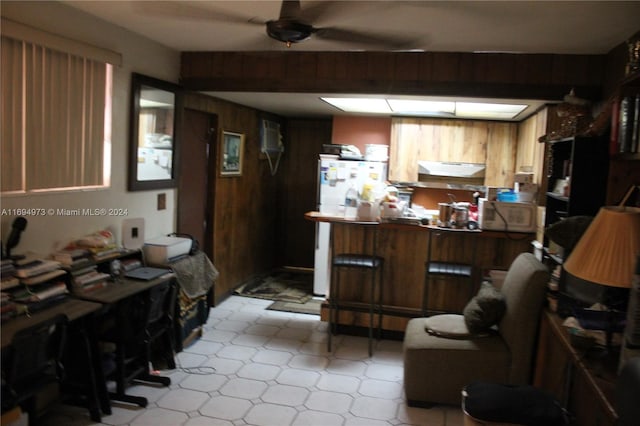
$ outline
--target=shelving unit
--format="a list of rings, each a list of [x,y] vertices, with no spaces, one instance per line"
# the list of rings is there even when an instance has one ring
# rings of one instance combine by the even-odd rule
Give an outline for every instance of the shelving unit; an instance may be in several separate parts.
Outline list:
[[[593,137],[572,137],[549,142],[547,178],[547,188],[545,198],[545,228],[568,217],[581,215],[594,216],[605,203],[609,161],[608,144],[606,139]],[[564,260],[569,254],[568,248],[556,251],[556,247],[545,236],[543,251],[543,261],[553,273],[549,284],[548,295],[550,299],[555,299],[556,303],[561,305],[560,299],[564,286],[565,275],[562,266]],[[563,188],[556,182],[568,178],[567,187]],[[557,192],[563,190],[562,194]]]
[[[608,169],[608,150],[607,143],[603,138],[587,137],[571,137],[550,142],[547,181],[545,223],[546,227],[566,217],[578,215],[589,215],[594,216],[605,201]],[[560,194],[556,188],[558,180],[568,178],[567,189]]]
[[[618,204],[621,200],[631,184],[640,185],[640,146],[636,144],[636,152],[621,152],[619,144],[620,120],[620,103],[624,97],[634,98],[640,94],[640,72],[636,72],[628,76],[620,83],[613,101],[614,103],[613,112],[611,120],[612,130],[610,138],[610,151],[611,155],[610,164],[610,171],[608,179],[607,192],[607,197],[606,201],[608,205]],[[627,119],[629,125],[633,130],[635,115],[631,115]]]

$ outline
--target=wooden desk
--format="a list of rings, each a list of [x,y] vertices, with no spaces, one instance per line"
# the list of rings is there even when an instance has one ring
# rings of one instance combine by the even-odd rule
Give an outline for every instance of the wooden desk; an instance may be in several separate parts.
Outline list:
[[[70,297],[70,298],[58,304],[42,310],[30,315],[20,315],[2,324],[1,332],[1,347],[3,350],[10,345],[13,338],[16,332],[52,318],[60,314],[65,314],[69,323],[94,313],[101,309],[102,305],[98,303],[80,300]]]
[[[103,288],[85,293],[80,292],[73,295],[80,299],[99,303],[107,306],[115,304],[124,299],[128,298],[151,288],[156,285],[175,278],[175,274],[170,272],[153,280],[146,281],[124,278],[113,281]]]
[[[3,351],[9,348],[15,334],[21,330],[45,321],[63,313],[69,321],[69,327],[65,353],[75,353],[85,368],[81,373],[83,386],[79,391],[87,400],[87,407],[90,413],[91,419],[97,422],[101,422],[101,411],[105,414],[112,414],[106,391],[102,391],[99,385],[103,381],[101,370],[101,360],[98,352],[97,343],[92,333],[94,315],[102,308],[102,304],[76,299],[72,297],[55,305],[29,315],[22,315],[2,324],[1,343]],[[61,384],[63,389],[70,387],[76,387],[68,377]],[[66,366],[67,371],[71,372],[73,366],[77,367],[76,363]]]
[[[95,372],[96,380],[95,385],[98,393],[102,410],[105,414],[111,414],[111,404],[107,387],[107,383],[102,366],[101,354],[98,350],[98,346],[97,342],[99,331],[97,330],[100,326],[107,313],[116,308],[120,302],[143,292],[167,280],[173,280],[176,276],[170,272],[160,277],[149,281],[129,279],[124,278],[109,282],[107,286],[103,288],[88,292],[75,292],[74,297],[98,306],[99,312],[97,312],[98,317],[93,326],[91,332],[91,343],[94,348],[94,365],[99,365]]]
[[[562,324],[562,319],[554,313],[545,310],[541,320],[535,369],[534,386],[547,390],[555,396],[576,418],[575,424],[582,426],[614,426],[617,421],[617,414],[614,406],[617,375],[616,371],[620,354],[611,353],[602,356],[576,349],[571,344],[569,333]]]
[[[403,332],[410,318],[421,316],[429,233],[440,230],[438,227],[414,224],[372,222],[377,229],[377,241],[375,253],[385,259],[383,282],[385,286],[383,296],[383,330]],[[519,253],[531,251],[531,243],[535,238],[535,234],[514,232],[454,230],[475,239],[474,267],[479,273],[475,280],[475,290],[479,285],[483,274],[489,270],[507,270]],[[468,300],[469,290],[455,285],[445,286],[432,286],[429,294],[430,306],[434,309],[453,311],[462,309]],[[363,231],[353,227],[342,227],[333,235],[340,250],[358,252],[364,239]],[[344,218],[324,215],[318,212],[307,212],[304,218],[310,221],[339,224],[355,222]],[[366,326],[368,319],[366,315],[352,314],[344,311],[339,320],[342,325]],[[362,294],[357,293],[358,286],[353,286],[353,293],[343,295],[346,300],[352,302],[355,308],[366,308]],[[440,251],[443,256],[459,257],[461,247],[445,246],[438,246],[433,249]],[[326,321],[327,309],[322,308],[321,317]]]

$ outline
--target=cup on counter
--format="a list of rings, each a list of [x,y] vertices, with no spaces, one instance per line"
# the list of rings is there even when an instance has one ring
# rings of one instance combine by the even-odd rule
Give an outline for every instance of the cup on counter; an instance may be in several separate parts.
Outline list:
[[[456,228],[462,229],[467,227],[469,220],[469,213],[468,208],[464,207],[454,207],[453,210],[453,215],[451,221],[452,225]]]
[[[438,203],[439,211],[437,225],[443,227],[451,227],[451,219],[453,212],[453,206],[448,203]]]

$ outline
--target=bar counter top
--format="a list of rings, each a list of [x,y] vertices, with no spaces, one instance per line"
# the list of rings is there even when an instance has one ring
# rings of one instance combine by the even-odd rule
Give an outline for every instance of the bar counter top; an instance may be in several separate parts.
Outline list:
[[[401,229],[426,232],[436,230],[471,233],[483,235],[492,238],[516,238],[529,239],[536,234],[532,232],[524,232],[484,230],[478,229],[471,230],[466,228],[444,227],[433,225],[426,225],[419,223],[409,223],[403,220],[373,221],[366,221],[355,219],[347,219],[341,216],[325,214],[317,211],[305,212],[305,219],[316,222],[369,225],[377,225],[382,229]]]

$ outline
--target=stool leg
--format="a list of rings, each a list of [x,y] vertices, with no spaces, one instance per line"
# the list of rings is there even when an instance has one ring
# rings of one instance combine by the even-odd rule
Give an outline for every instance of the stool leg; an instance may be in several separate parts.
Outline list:
[[[335,303],[333,299],[335,296],[335,288],[337,272],[333,272],[331,279],[332,287],[334,287],[333,291],[329,294],[329,323],[327,327],[327,352],[331,352],[331,337],[333,333],[333,304]]]
[[[369,318],[368,347],[369,357],[373,356],[372,355],[372,350],[373,328],[374,311],[375,297],[375,284],[376,274],[374,269],[370,271],[371,276],[370,295],[369,314]]]
[[[383,308],[382,304],[383,298],[383,283],[384,273],[383,264],[380,265],[378,281],[379,293],[377,305],[378,311],[378,339],[382,339],[382,330]]]
[[[423,289],[422,315],[426,317],[428,312],[428,294],[430,282],[430,275],[428,269],[428,263],[425,268],[424,288]]]
[[[336,331],[336,327],[338,316],[338,312],[339,308],[338,303],[338,297],[340,289],[340,270],[334,266],[332,269],[332,283],[333,283],[330,296],[329,311],[329,315],[327,351],[330,352],[332,351],[332,336]]]

